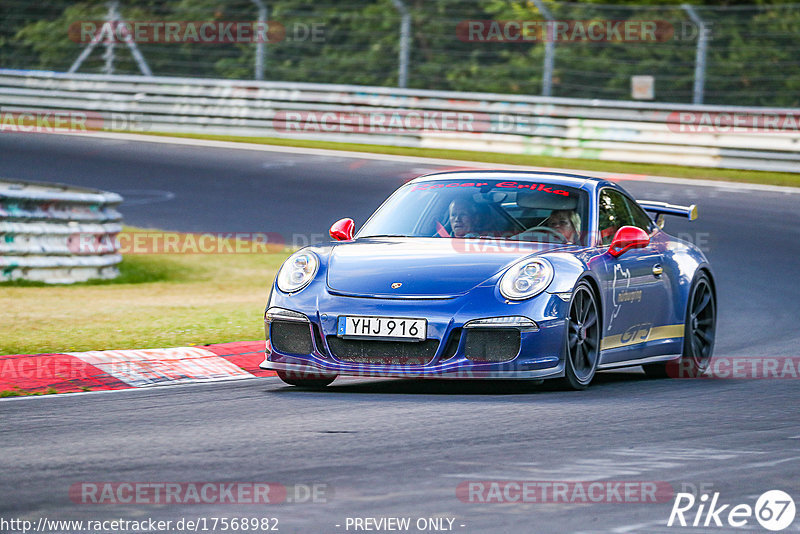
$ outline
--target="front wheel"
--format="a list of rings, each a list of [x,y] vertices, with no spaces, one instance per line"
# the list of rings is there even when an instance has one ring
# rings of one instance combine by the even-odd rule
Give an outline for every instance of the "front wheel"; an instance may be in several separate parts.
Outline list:
[[[692,285],[689,296],[685,321],[683,351],[680,359],[672,362],[643,365],[645,372],[649,377],[656,378],[670,377],[679,378],[690,378],[700,376],[707,370],[711,360],[714,346],[716,321],[716,300],[709,280],[706,274],[701,273],[697,276]]]
[[[284,371],[278,370],[276,372],[279,378],[284,382],[289,385],[295,386],[308,389],[319,389],[323,388],[331,383],[336,379],[337,375],[326,375],[294,372],[290,371]],[[309,378],[310,375],[315,378]]]
[[[595,375],[598,361],[600,344],[600,323],[596,298],[590,286],[585,282],[581,282],[576,287],[570,299],[570,306],[567,321],[567,331],[565,353],[565,376],[563,382],[569,389],[582,390],[589,386]]]

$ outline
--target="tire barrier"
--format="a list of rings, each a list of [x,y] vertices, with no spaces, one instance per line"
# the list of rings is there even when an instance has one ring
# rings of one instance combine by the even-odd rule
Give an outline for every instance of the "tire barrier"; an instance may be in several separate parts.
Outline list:
[[[57,284],[81,282],[93,279],[112,279],[119,275],[118,265],[123,258],[117,251],[116,235],[122,230],[121,215],[116,208],[123,198],[118,194],[57,184],[0,179],[0,281],[27,280]]]

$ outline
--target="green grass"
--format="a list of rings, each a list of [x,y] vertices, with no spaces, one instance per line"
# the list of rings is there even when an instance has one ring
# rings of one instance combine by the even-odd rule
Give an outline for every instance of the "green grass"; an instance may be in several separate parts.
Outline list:
[[[0,391],[0,398],[18,397],[25,396],[36,396],[56,394],[59,393],[56,389],[51,387],[44,391],[35,391],[35,392],[24,390],[19,389],[13,390],[4,390]],[[90,391],[87,387],[84,391]]]
[[[0,283],[0,307],[3,311],[3,334],[0,338],[0,354],[19,354],[181,346],[263,339],[263,312],[270,284],[288,252],[253,254],[172,254],[126,255],[120,265],[121,276],[115,280],[59,286],[28,282]]]
[[[137,284],[160,282],[177,282],[190,280],[202,272],[202,266],[180,262],[160,261],[157,257],[129,256],[120,265],[120,275],[116,278],[110,280],[98,279],[75,283],[69,287],[102,286],[106,285]],[[21,287],[60,287],[38,281],[20,280],[0,282],[0,288]]]
[[[800,186],[800,174],[742,170],[736,170],[656,164],[633,163],[564,158],[545,156],[507,154],[439,149],[401,147],[264,137],[251,137],[220,135],[161,133],[150,132],[151,135],[286,146],[414,156],[507,164],[608,172],[624,174],[641,174],[685,178],[715,180],[789,186]]]

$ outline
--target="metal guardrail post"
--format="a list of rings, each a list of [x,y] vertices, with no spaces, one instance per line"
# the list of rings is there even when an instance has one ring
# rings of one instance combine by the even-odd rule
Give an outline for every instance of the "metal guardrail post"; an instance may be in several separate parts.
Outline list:
[[[402,0],[391,0],[395,7],[401,15],[400,41],[399,48],[398,85],[401,88],[406,88],[408,81],[408,72],[410,48],[411,28],[411,15],[407,7]]]
[[[103,57],[105,62],[103,70],[103,73],[109,75],[114,74],[115,50],[115,38],[109,38],[105,44],[105,50]],[[108,11],[106,17],[106,21],[113,26],[120,18],[118,8],[118,0],[113,0],[108,2]]]
[[[696,49],[695,69],[693,93],[693,104],[702,104],[704,99],[704,90],[706,66],[708,33],[706,24],[696,11],[694,7],[688,4],[684,4],[680,7],[685,10],[693,22],[698,28],[698,39]]]
[[[142,74],[149,77],[153,76],[152,72],[149,67],[144,57],[141,53],[134,39],[132,38],[126,39],[126,43],[132,54]],[[126,33],[129,38],[131,34]]]
[[[267,34],[266,32],[263,39],[259,37],[256,44],[254,72],[254,78],[257,80],[264,80],[264,73],[266,57],[266,44],[265,39]],[[258,9],[258,28],[266,28],[267,20],[267,8],[262,0],[252,0]]]
[[[101,29],[85,47],[73,63],[67,72],[71,74],[76,72],[102,39],[105,34],[106,37],[106,49],[103,56],[105,60],[104,73],[113,75],[115,54],[115,41],[116,37],[113,23],[119,21],[121,17],[118,11],[118,1],[109,2],[109,10],[106,20],[107,24]],[[126,44],[130,50],[141,72],[145,76],[152,77],[153,75],[144,57],[141,53],[134,39],[127,30],[123,28],[124,38]]]
[[[550,11],[541,0],[533,0],[536,5],[548,22],[547,26],[547,30],[545,38],[545,54],[543,67],[542,96],[552,96],[552,82],[555,54],[555,42],[553,30],[553,22],[555,19]]]
[[[68,74],[76,73],[77,71],[85,60],[90,54],[98,42],[94,39],[90,43],[86,45],[79,55],[70,67],[67,72]]]

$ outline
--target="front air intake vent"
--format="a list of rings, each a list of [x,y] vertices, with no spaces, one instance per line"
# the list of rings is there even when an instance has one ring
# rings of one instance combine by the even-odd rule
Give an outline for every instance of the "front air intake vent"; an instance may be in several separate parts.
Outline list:
[[[341,361],[351,363],[358,363],[382,365],[393,365],[414,366],[427,365],[434,357],[439,345],[438,341],[434,339],[418,342],[401,342],[370,340],[343,339],[336,336],[328,336],[327,341],[332,354]]]
[[[313,348],[310,328],[307,322],[275,320],[271,323],[270,334],[271,344],[275,351],[286,354],[306,355],[313,353]]]
[[[468,360],[479,362],[503,362],[513,360],[520,351],[521,335],[519,330],[515,328],[470,328],[466,330],[465,355]]]
[[[316,324],[312,324],[312,327],[314,335],[314,341],[317,350],[320,354],[327,355],[327,350],[323,341],[323,339],[319,328]]]
[[[442,354],[439,361],[442,362],[450,359],[455,356],[461,339],[462,328],[458,327],[452,330],[448,339],[448,341]]]

